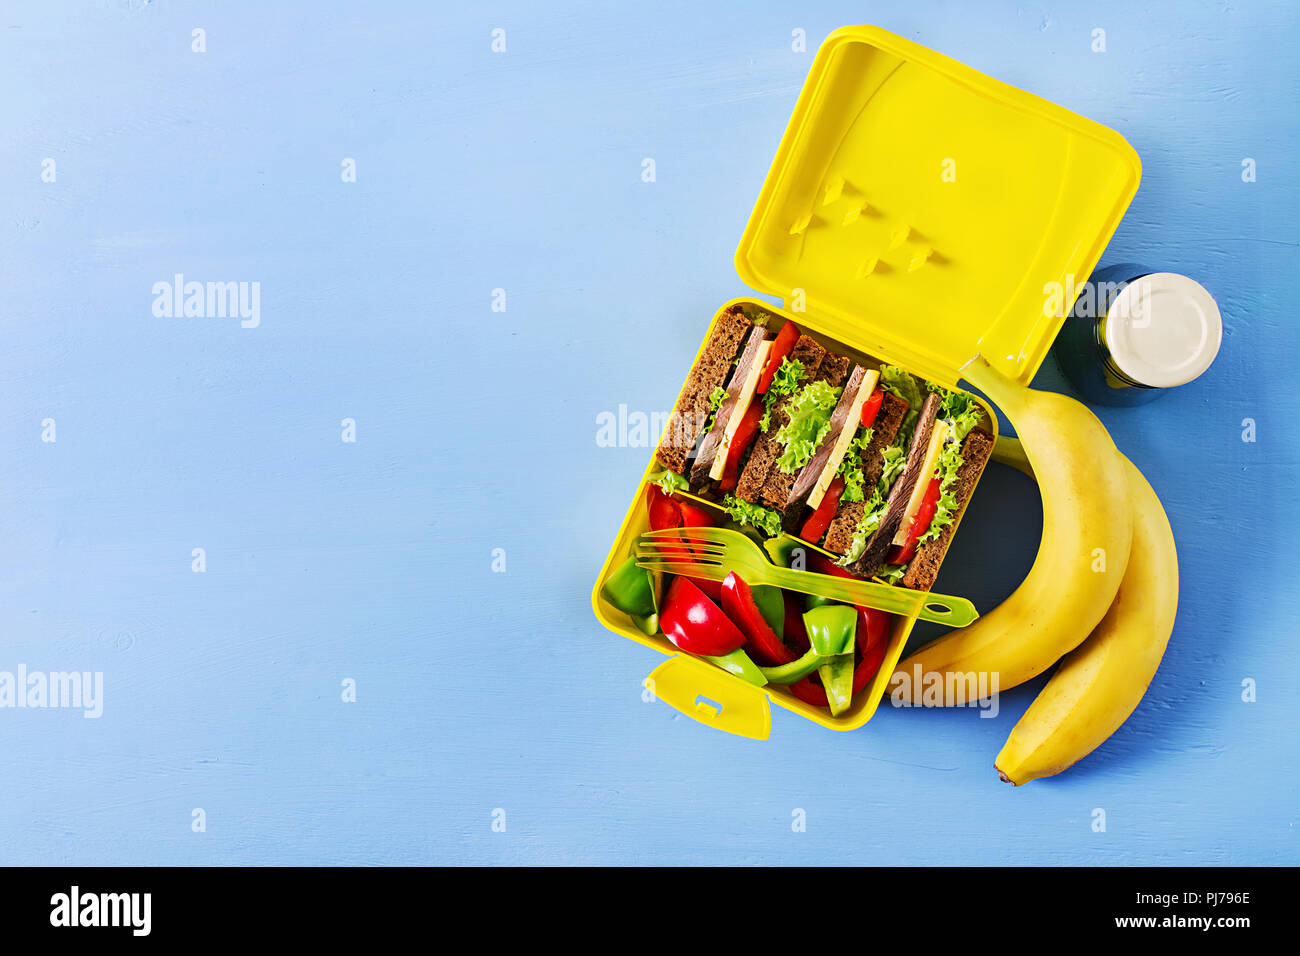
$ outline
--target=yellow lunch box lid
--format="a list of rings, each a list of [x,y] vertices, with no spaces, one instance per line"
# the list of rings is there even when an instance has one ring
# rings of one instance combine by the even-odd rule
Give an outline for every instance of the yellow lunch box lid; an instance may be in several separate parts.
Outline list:
[[[957,370],[978,351],[1012,379],[1028,384],[1042,362],[1069,309],[1051,308],[1053,289],[1075,288],[1086,281],[1138,188],[1142,165],[1136,152],[1117,132],[876,26],[849,26],[833,32],[819,49],[735,255],[737,272],[750,287],[785,300],[789,310],[814,314],[826,332],[867,352],[881,351],[919,375],[955,385]]]

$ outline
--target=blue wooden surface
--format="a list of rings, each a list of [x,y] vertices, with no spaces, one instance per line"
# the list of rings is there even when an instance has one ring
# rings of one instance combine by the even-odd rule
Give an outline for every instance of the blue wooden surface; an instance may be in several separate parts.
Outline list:
[[[1296,414],[1297,20],[1285,3],[946,4],[908,3],[571,5],[135,3],[5,5],[0,29],[0,263],[6,336],[0,352],[0,669],[103,671],[103,717],[66,710],[0,709],[0,863],[795,862],[865,863],[1297,863]],[[661,658],[600,628],[587,592],[650,451],[596,444],[601,411],[666,409],[715,306],[743,291],[730,258],[819,40],[837,25],[875,22],[1121,130],[1143,157],[1144,181],[1104,260],[1161,261],[1203,280],[1227,319],[1221,357],[1201,382],[1145,408],[1101,412],[1114,437],[1163,496],[1180,548],[1184,589],[1174,641],[1143,705],[1103,749],[1070,774],[1014,791],[996,780],[991,760],[1039,684],[1002,695],[1002,715],[885,709],[862,731],[843,736],[777,710],[770,742],[734,740],[641,699],[639,680]],[[991,608],[1031,562],[1041,515],[1027,478],[991,467],[938,585]],[[193,279],[261,282],[261,323],[153,316],[151,286],[179,272]],[[357,183],[340,181],[343,158],[356,159]],[[191,572],[193,548],[206,548],[207,572]],[[656,159],[657,182],[641,182],[643,158]],[[341,441],[342,419],[356,419],[357,442]],[[1106,53],[1089,50],[1095,27],[1106,29]],[[792,51],[792,30],[806,30],[809,52]],[[1257,442],[1241,441],[1243,418],[1257,421]],[[1258,701],[1241,701],[1243,679],[1257,681]],[[191,51],[193,28],[206,30],[206,53]],[[1257,161],[1257,182],[1241,181],[1245,157]],[[57,442],[41,441],[43,419],[56,420]],[[1062,387],[1049,364],[1039,386]]]

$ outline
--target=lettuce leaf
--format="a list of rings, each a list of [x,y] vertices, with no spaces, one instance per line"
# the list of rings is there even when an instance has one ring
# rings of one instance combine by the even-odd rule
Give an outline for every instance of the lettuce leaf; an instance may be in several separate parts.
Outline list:
[[[794,473],[811,459],[830,428],[830,419],[842,390],[823,381],[814,381],[801,389],[791,400],[789,408],[789,422],[776,433],[776,439],[785,448],[776,463],[781,472],[788,474]]]
[[[651,476],[649,480],[659,486],[661,490],[670,495],[677,491],[689,491],[689,482],[686,478],[671,471],[664,469],[661,473]]]
[[[857,525],[848,550],[837,562],[840,566],[847,566],[857,561],[861,556],[870,537],[879,526],[885,512],[886,500],[878,486],[872,492],[872,497],[864,504],[864,515]]]
[[[896,441],[884,450],[882,454],[884,465],[878,485],[883,494],[887,494],[897,476],[905,469],[907,455],[904,444]]]
[[[772,409],[780,398],[794,393],[805,374],[805,367],[802,361],[785,356],[777,370],[767,392],[763,395],[764,413],[759,422],[760,431],[765,433],[769,430],[771,422],[770,417]]]
[[[958,506],[954,491],[957,474],[963,462],[961,451],[962,442],[974,426],[982,420],[984,414],[973,396],[968,393],[952,391],[928,381],[925,386],[931,391],[941,396],[941,403],[937,417],[951,423],[954,438],[948,442],[941,451],[936,467],[935,477],[940,478],[940,493],[935,513],[926,531],[919,539],[920,544],[934,539],[954,520]]]
[[[841,566],[848,566],[860,558],[869,539],[879,526],[885,512],[889,490],[906,464],[906,446],[901,440],[897,439],[882,452],[884,464],[881,477],[864,507],[864,513],[856,528],[848,551],[836,562]]]
[[[771,538],[782,533],[782,518],[780,513],[773,509],[750,503],[732,494],[726,494],[722,506],[733,519],[741,524],[755,527]]]
[[[928,381],[926,385],[928,390],[942,396],[937,418],[949,420],[953,425],[957,441],[962,441],[974,426],[980,422],[983,417],[982,410],[973,396],[969,393],[952,391]]]
[[[927,529],[918,540],[918,544],[922,544],[935,538],[953,519],[957,507],[957,503],[953,489],[958,470],[963,463],[960,441],[954,440],[946,443],[940,454],[936,468],[937,476],[940,480],[940,491],[935,512]]]
[[[859,426],[836,473],[844,482],[844,490],[840,500],[844,503],[863,501],[865,477],[863,473],[862,459],[873,437],[873,429],[869,427],[864,428]]]
[[[727,396],[727,390],[719,386],[715,386],[709,397],[709,401],[711,412],[703,433],[707,434],[712,431],[716,423],[716,414],[717,410],[725,400]]]
[[[774,393],[779,396],[793,394],[798,387],[805,374],[806,369],[802,361],[785,356],[777,370],[769,387],[769,394]]]
[[[892,585],[899,583],[906,571],[908,565],[889,565],[887,564],[882,567],[881,571],[874,576],[874,578],[884,583]]]

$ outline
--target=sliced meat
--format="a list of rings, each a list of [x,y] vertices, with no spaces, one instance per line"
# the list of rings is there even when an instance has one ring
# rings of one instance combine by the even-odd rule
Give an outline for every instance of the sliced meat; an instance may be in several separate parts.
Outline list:
[[[933,585],[960,518],[971,496],[984,466],[990,456],[994,446],[993,436],[988,432],[975,428],[966,437],[961,448],[962,460],[951,488],[957,504],[956,512],[952,522],[943,528],[937,536],[919,547],[902,578],[903,587],[927,592]]]
[[[709,417],[711,392],[725,381],[744,337],[753,325],[738,305],[734,305],[719,316],[705,348],[688,375],[656,453],[658,460],[668,469],[678,474],[684,474],[690,456]]]

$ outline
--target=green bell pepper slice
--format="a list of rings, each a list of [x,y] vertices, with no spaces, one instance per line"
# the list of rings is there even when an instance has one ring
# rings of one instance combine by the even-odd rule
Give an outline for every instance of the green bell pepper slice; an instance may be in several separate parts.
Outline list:
[[[818,670],[832,716],[838,716],[849,708],[852,700],[855,664],[853,653],[848,653],[831,658],[820,666]]]
[[[853,688],[855,632],[858,615],[856,608],[840,604],[823,604],[806,611],[803,618],[812,647],[824,655],[818,670],[832,716],[837,716],[847,710],[851,704]]]
[[[797,682],[810,674],[826,661],[825,656],[820,654],[813,648],[809,648],[801,657],[789,663],[777,666],[759,668],[768,682],[774,684],[792,684]]]
[[[782,533],[776,537],[764,540],[762,546],[771,561],[781,567],[790,567],[793,553],[796,549],[806,549],[806,545],[801,541],[793,536],[786,533]]]
[[[812,648],[825,658],[853,653],[857,614],[856,607],[839,604],[828,604],[805,611],[803,619]]]
[[[609,576],[602,587],[602,596],[616,608],[635,617],[648,617],[656,612],[654,589],[649,575],[644,569],[637,567],[635,557],[631,556]]]
[[[805,611],[803,618],[811,646],[801,657],[792,662],[774,667],[760,668],[770,684],[792,684],[825,666],[831,666],[838,658],[847,657],[849,678],[848,691],[851,698],[854,644],[857,616],[856,609],[847,605],[831,604]],[[828,688],[828,701],[831,692]]]
[[[768,681],[762,669],[740,648],[726,655],[718,656],[711,656],[703,655],[706,660],[756,686],[765,686]]]

